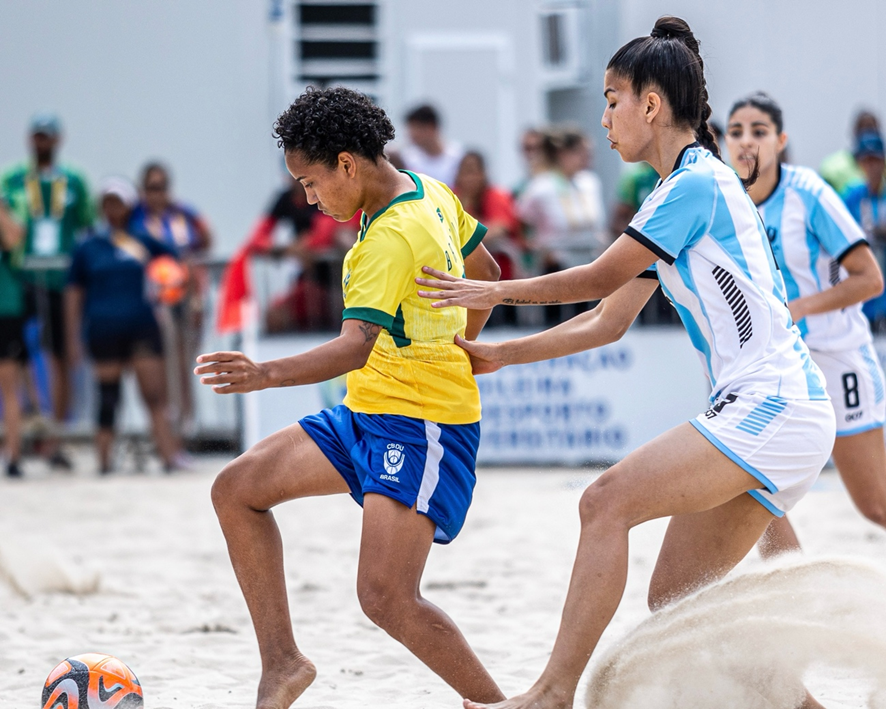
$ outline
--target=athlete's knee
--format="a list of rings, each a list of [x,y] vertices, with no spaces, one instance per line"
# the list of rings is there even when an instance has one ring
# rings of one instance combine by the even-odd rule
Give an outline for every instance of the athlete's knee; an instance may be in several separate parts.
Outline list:
[[[228,510],[235,506],[246,504],[248,493],[252,487],[250,480],[252,467],[249,450],[226,465],[217,476],[211,488],[211,499],[217,514],[221,517]]]
[[[392,635],[396,634],[396,631],[412,604],[418,602],[414,594],[407,594],[394,582],[378,574],[369,575],[360,573],[358,577],[357,586],[357,594],[363,612],[372,622]]]
[[[579,513],[582,525],[585,526],[589,524],[601,522],[605,518],[617,518],[618,514],[617,500],[613,494],[612,477],[605,474],[592,483],[583,493],[579,503]]]
[[[120,398],[121,388],[121,384],[119,380],[108,382],[99,382],[98,387],[98,410],[97,421],[100,428],[113,429]]]

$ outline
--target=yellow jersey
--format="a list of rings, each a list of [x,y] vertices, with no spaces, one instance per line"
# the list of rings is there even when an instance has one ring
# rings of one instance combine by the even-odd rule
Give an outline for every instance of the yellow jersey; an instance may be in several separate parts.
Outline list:
[[[460,307],[432,309],[432,301],[418,296],[415,278],[421,276],[424,265],[464,278],[464,259],[481,243],[487,229],[463,210],[462,205],[446,185],[426,176],[407,172],[415,184],[415,190],[396,197],[389,205],[370,217],[363,215],[358,240],[345,257],[343,268],[344,319],[358,319],[383,327],[365,367],[347,374],[347,395],[343,403],[354,412],[372,414],[396,414],[444,424],[465,424],[479,422],[481,413],[479,393],[468,355],[453,342],[456,334],[464,336],[468,311]]]

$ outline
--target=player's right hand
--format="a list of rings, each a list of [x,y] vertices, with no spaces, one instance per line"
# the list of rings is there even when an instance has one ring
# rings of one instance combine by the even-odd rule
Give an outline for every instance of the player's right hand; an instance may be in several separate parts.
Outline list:
[[[215,352],[199,355],[196,360],[199,366],[194,369],[194,373],[200,377],[200,383],[211,386],[214,392],[222,394],[245,393],[262,389],[269,387],[269,378],[266,365],[254,362],[241,352]]]
[[[505,364],[498,351],[499,345],[466,340],[457,335],[454,342],[469,354],[471,361],[473,374],[477,375],[489,373],[496,371],[502,368]]]

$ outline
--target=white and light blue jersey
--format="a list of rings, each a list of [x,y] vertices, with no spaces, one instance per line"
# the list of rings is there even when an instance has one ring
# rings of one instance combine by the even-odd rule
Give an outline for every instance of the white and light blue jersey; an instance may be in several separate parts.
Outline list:
[[[659,256],[656,268],[663,290],[674,304],[705,367],[712,386],[712,402],[721,394],[749,392],[795,400],[826,399],[823,376],[812,360],[786,306],[784,282],[776,266],[760,216],[735,172],[697,143],[682,150],[672,173],[649,195],[625,232]]]
[[[849,276],[839,262],[856,247],[867,244],[863,232],[838,195],[819,175],[809,168],[781,165],[778,184],[770,196],[758,206],[778,265],[784,278],[788,301],[818,293],[833,287]],[[862,311],[862,304],[858,303],[842,309],[808,316],[796,323],[808,347],[813,350],[833,352],[855,349],[872,341],[869,325]]]

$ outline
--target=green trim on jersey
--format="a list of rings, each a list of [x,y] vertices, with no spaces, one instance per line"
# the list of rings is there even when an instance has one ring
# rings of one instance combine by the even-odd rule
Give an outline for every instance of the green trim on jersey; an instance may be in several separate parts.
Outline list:
[[[353,307],[349,308],[345,308],[342,315],[342,320],[355,319],[378,325],[390,331],[392,326],[395,321],[394,317],[378,309],[366,307]]]
[[[361,228],[359,240],[363,240],[369,227],[374,221],[394,205],[403,202],[420,200],[424,199],[425,193],[424,186],[418,176],[411,172],[404,170],[400,170],[399,172],[406,174],[412,179],[416,186],[415,190],[404,193],[396,197],[386,206],[368,218],[364,212],[361,222]]]
[[[405,336],[405,321],[402,308],[400,304],[392,324],[393,325],[387,329],[398,348],[406,347],[412,345],[412,340]]]
[[[488,230],[486,226],[478,222],[478,224],[474,232],[468,241],[461,250],[462,257],[467,258],[480,244],[486,235]]]

